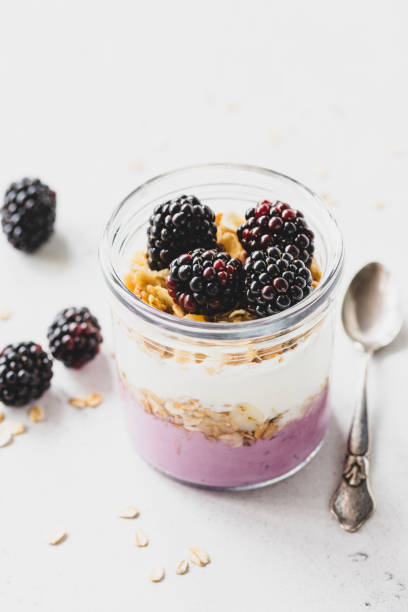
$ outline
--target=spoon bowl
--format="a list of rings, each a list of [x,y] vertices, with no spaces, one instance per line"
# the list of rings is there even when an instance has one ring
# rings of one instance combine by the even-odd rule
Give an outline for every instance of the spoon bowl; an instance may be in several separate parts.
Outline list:
[[[342,317],[344,329],[351,339],[362,346],[366,352],[374,352],[390,344],[398,334],[402,326],[403,316],[398,292],[393,282],[391,274],[387,268],[380,263],[372,262],[363,267],[354,277],[350,284],[343,302]]]

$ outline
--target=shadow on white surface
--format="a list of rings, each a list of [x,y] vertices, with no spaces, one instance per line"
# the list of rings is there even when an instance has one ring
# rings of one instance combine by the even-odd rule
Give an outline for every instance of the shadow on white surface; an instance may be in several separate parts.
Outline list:
[[[59,231],[55,231],[45,245],[38,251],[37,256],[45,262],[50,262],[59,266],[62,267],[70,263],[71,253],[65,237]]]
[[[61,406],[61,396],[59,388],[51,386],[50,390],[39,399],[36,403],[40,405],[43,409],[45,414],[45,418],[44,425],[51,427],[55,433],[55,426],[59,425],[64,422],[66,416],[64,413],[64,406]]]
[[[114,386],[114,381],[112,367],[112,361],[106,353],[100,352],[98,356],[79,370],[71,369],[66,372],[72,382],[72,387],[78,395],[88,395],[94,392],[105,394],[111,392]]]

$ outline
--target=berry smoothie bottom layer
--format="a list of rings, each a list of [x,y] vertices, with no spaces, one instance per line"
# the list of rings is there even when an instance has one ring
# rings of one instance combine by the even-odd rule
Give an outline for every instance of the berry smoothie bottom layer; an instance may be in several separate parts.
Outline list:
[[[211,487],[244,487],[258,484],[280,478],[303,464],[322,441],[328,426],[329,412],[327,399],[328,393],[327,386],[305,409],[304,416],[290,422],[268,439],[260,439],[251,444],[234,447],[221,440],[210,439],[198,431],[191,432],[146,412],[142,404],[121,384],[124,397],[127,421],[136,450],[149,464],[171,476],[187,483]]]

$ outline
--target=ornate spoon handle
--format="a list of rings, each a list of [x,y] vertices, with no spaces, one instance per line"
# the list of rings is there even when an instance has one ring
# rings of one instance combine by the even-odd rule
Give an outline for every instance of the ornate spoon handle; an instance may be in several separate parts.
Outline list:
[[[331,499],[330,507],[344,529],[350,532],[357,531],[373,512],[374,508],[374,500],[370,490],[368,479],[369,462],[367,457],[369,446],[367,402],[367,380],[368,368],[371,358],[371,353],[365,353],[364,381],[362,397],[354,416],[348,439],[348,453],[346,457],[341,480]]]

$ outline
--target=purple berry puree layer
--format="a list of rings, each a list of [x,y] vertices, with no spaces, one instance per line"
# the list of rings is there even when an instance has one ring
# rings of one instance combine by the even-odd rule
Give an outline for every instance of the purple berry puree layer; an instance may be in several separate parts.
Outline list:
[[[329,417],[327,386],[310,404],[305,410],[304,416],[287,424],[270,439],[257,441],[248,446],[230,447],[226,442],[209,439],[199,432],[189,432],[148,413],[132,394],[121,385],[124,397],[127,422],[136,450],[149,464],[171,476],[185,482],[208,487],[243,487],[273,480],[287,474],[303,463],[321,442],[327,429]]]

